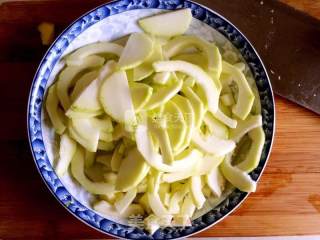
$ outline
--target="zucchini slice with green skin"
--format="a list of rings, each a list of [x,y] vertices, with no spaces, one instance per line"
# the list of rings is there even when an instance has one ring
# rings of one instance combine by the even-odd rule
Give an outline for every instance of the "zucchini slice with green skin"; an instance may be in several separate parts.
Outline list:
[[[162,71],[176,72],[174,71],[182,72],[194,78],[196,82],[201,88],[205,94],[208,105],[208,110],[214,113],[218,110],[219,96],[220,92],[216,85],[209,76],[206,72],[196,65],[184,61],[180,61],[161,61],[153,63],[153,67],[154,67],[156,72],[164,72]]]
[[[192,136],[194,130],[195,120],[194,112],[191,104],[189,100],[186,98],[180,95],[176,95],[172,100],[182,112],[187,128],[183,143],[182,144],[176,152],[175,150],[175,155],[179,154],[180,153],[187,148],[190,144]]]
[[[77,81],[72,92],[70,96],[72,102],[75,101],[82,92],[92,81],[98,77],[99,72],[96,70],[92,71],[91,71],[87,73],[86,73],[82,76]]]
[[[75,77],[84,70],[96,67],[102,66],[104,62],[104,58],[98,56],[92,55],[94,56],[89,56],[85,58],[83,64],[80,65],[82,66],[67,66],[60,74],[57,81],[57,94],[60,102],[65,111],[67,111],[71,105],[71,100],[69,96],[69,90],[75,83],[77,79]]]
[[[207,112],[203,120],[210,132],[212,134],[222,139],[228,139],[229,135],[229,132],[228,127],[223,124],[212,115],[211,113]]]
[[[159,72],[161,73],[156,73],[153,78],[153,83],[161,85],[163,85],[167,84],[170,79],[170,77],[171,73],[169,72]]]
[[[164,164],[161,155],[156,152],[155,151],[152,145],[151,137],[149,135],[147,126],[141,124],[137,126],[135,135],[138,149],[148,164],[159,171],[164,172],[173,172],[186,171],[192,169],[198,158],[202,156],[200,151],[194,149],[185,151],[183,155],[182,159],[177,159],[170,165]]]
[[[128,208],[133,201],[136,196],[137,192],[136,188],[133,188],[125,193],[123,197],[114,203],[114,205],[117,211],[121,214]]]
[[[189,186],[188,184],[184,184],[179,190],[174,192],[171,197],[170,199],[169,206],[169,210],[170,214],[178,214],[180,210],[180,203],[188,192],[189,190]]]
[[[204,69],[206,69],[208,66],[208,61],[204,53],[184,53],[177,55],[176,54],[173,58],[172,56],[172,60],[179,60],[188,62],[199,66]]]
[[[235,81],[238,87],[239,93],[238,92],[238,97],[236,103],[232,108],[232,112],[238,117],[243,120],[247,117],[250,112],[253,105],[254,99],[255,97],[244,75],[239,69],[228,63],[224,61],[223,60],[222,67],[222,72],[225,73],[229,74],[233,77],[231,79]]]
[[[150,207],[155,214],[155,215],[160,217],[163,216],[170,215],[168,211],[164,205],[162,203],[158,193],[154,192],[152,193],[148,192],[147,194],[148,198],[148,202]]]
[[[162,179],[165,182],[171,183],[183,180],[193,176],[196,176],[208,174],[212,169],[216,168],[220,165],[224,158],[225,157],[218,157],[214,155],[210,155],[208,154],[203,157],[198,159],[198,161],[194,168],[189,171],[179,172],[167,173],[163,174]]]
[[[249,115],[245,120],[239,121],[238,120],[238,124],[237,128],[233,129],[230,130],[230,138],[234,140],[235,142],[239,142],[242,137],[247,133],[253,129],[258,127],[262,126],[262,116],[260,115]]]
[[[218,166],[217,167],[212,169],[209,173],[205,175],[205,179],[208,186],[212,192],[216,197],[220,197],[224,188],[225,183],[225,179],[220,172],[220,170]]]
[[[148,173],[150,168],[140,153],[136,148],[132,148],[134,149],[130,150],[126,158],[123,159],[119,168],[118,175],[116,182],[116,190],[123,191],[127,191],[130,189],[134,188],[145,178]]]
[[[132,100],[127,78],[125,71],[119,70],[121,71],[114,72],[112,75],[105,79],[101,86],[100,91],[100,101],[102,105],[105,112],[117,121],[121,123],[125,123],[126,124],[131,125],[136,123],[136,119]],[[121,96],[121,101],[118,100],[119,96]]]
[[[77,148],[77,150],[71,162],[71,172],[74,178],[81,184],[84,189],[93,194],[109,194],[114,191],[114,185],[112,184],[100,182],[93,182],[87,178],[85,174],[84,173],[84,153],[83,149],[79,148]]]
[[[193,91],[191,87],[184,87],[182,90],[182,92],[190,102],[192,106],[194,114],[194,120],[195,130],[199,129],[201,125],[206,112],[205,107],[203,103],[196,93]]]
[[[66,129],[64,115],[62,111],[60,111],[59,106],[59,102],[58,97],[56,91],[56,84],[52,84],[49,88],[45,104],[46,104],[46,109],[54,129],[58,134],[62,134],[65,130]]]
[[[155,41],[152,53],[143,63],[136,67],[132,69],[133,71],[133,81],[140,81],[150,76],[154,71],[152,64],[153,62],[163,60],[162,48],[160,44],[156,42]]]
[[[138,83],[132,82],[130,83],[129,84],[130,90],[133,104],[136,112],[138,112],[147,104],[151,97],[153,92],[153,88],[148,85],[143,83]]]
[[[101,83],[104,79],[104,78],[109,76],[113,73],[116,68],[116,63],[113,61],[109,61],[103,68],[103,74],[99,72],[99,76],[88,85],[79,95],[74,101],[71,106],[69,110],[67,111],[66,115],[69,116],[69,111],[75,112],[88,113],[88,114],[93,113],[100,113],[102,109],[102,107],[99,98],[99,93],[101,85]],[[99,77],[103,75],[103,78]]]
[[[215,78],[219,79],[222,69],[222,62],[221,55],[218,48],[215,45],[195,36],[178,36],[168,42],[164,47],[164,54],[168,59],[174,56],[175,56],[185,49],[191,46],[193,46],[199,49],[206,55],[207,59],[207,70],[210,72],[215,72],[216,74]],[[198,61],[196,65],[199,65]]]
[[[89,168],[90,167],[94,164],[96,153],[85,150],[85,168]]]
[[[217,112],[213,113],[213,116],[221,122],[228,126],[228,127],[232,129],[236,129],[237,127],[238,121],[234,119],[233,119],[228,116],[223,112],[219,109],[218,108]]]
[[[204,204],[206,200],[206,199],[202,191],[202,185],[201,181],[202,181],[200,176],[195,176],[191,177],[189,182],[190,186],[190,193],[192,197],[193,201],[196,206],[197,209],[201,209]]]
[[[118,67],[119,65],[120,69],[125,70],[137,67],[150,57],[153,51],[153,42],[152,40],[147,34],[143,33],[134,33],[130,35],[130,36],[121,54],[118,63]]]
[[[65,134],[61,135],[60,140],[59,159],[55,169],[58,176],[61,177],[67,172],[69,165],[76,151],[77,147],[77,146],[76,142],[73,139],[72,140],[66,132]]]
[[[97,54],[106,53],[110,53],[119,56],[121,55],[123,48],[123,47],[115,43],[103,42],[99,42],[97,43],[93,43],[82,47],[77,50],[71,54],[67,57],[66,58],[66,62],[68,66],[79,66],[84,64],[86,58],[92,55]]]
[[[183,145],[187,132],[187,125],[183,115],[183,113],[179,107],[173,101],[169,101],[165,106],[162,115],[166,122],[167,131],[174,154],[175,153],[179,152],[182,145]]]
[[[192,142],[201,149],[207,153],[216,155],[217,156],[222,156],[229,153],[233,151],[235,147],[236,146],[234,141],[230,140],[219,139],[219,138],[214,135],[205,138],[198,132],[194,132],[192,138]]]
[[[142,29],[153,36],[170,37],[183,34],[188,28],[192,20],[192,14],[189,8],[179,10],[175,11],[171,11],[157,15],[152,16],[144,18],[138,21],[139,24]]]
[[[158,89],[153,91],[153,93],[151,97],[147,103],[143,108],[145,110],[152,110],[162,105],[163,105],[176,95],[181,89],[183,84],[183,81],[179,79],[175,79],[175,80],[172,84],[163,86],[164,87],[159,87]],[[171,77],[174,77],[173,73],[172,75],[171,73]]]
[[[196,207],[194,203],[193,202],[192,198],[190,194],[188,194],[184,199],[183,203],[181,207],[181,213],[182,215],[186,215],[190,218],[192,217],[196,209]]]
[[[256,168],[259,164],[260,159],[264,145],[265,141],[265,134],[262,127],[257,127],[249,132],[248,134],[252,141],[250,148],[247,153],[244,161],[243,161],[237,165],[238,168],[246,172],[250,172]]]
[[[221,95],[220,98],[222,102],[225,106],[229,107],[235,104],[235,102],[232,94],[231,93],[228,93]]]
[[[83,118],[81,119],[71,119],[71,125],[73,130],[75,131],[71,133],[77,136],[78,136],[76,140],[80,144],[86,149],[91,152],[96,152],[98,147],[98,144],[100,136],[100,130],[95,127],[93,122],[92,119],[88,118]]]
[[[232,153],[229,153],[224,160],[221,165],[220,168],[223,175],[231,184],[240,190],[246,192],[254,192],[256,189],[256,182],[253,180],[251,178],[247,173],[234,166],[231,165],[231,163]]]
[[[157,138],[163,159],[165,164],[169,164],[170,165],[172,164],[174,160],[173,151],[171,145],[169,136],[167,131],[165,128],[164,124],[151,118],[148,118],[148,128],[155,138]]]

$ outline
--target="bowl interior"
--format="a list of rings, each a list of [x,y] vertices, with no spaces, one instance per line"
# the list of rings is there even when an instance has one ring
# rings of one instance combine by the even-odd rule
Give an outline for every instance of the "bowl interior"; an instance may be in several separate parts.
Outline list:
[[[74,50],[84,45],[99,41],[111,41],[134,32],[142,31],[136,23],[137,19],[160,12],[182,7],[183,5],[160,5],[152,7],[130,4],[125,1],[117,1],[96,9],[80,18],[59,37],[48,52],[40,66],[33,83],[30,96],[28,117],[29,135],[32,151],[38,168],[49,188],[60,202],[78,218],[99,230],[115,235],[129,238],[129,234],[136,234],[134,238],[148,235],[138,227],[141,223],[141,219],[123,219],[119,216],[102,216],[91,209],[90,203],[94,201],[94,197],[79,186],[69,173],[59,180],[52,167],[58,157],[58,143],[48,121],[48,117],[43,109],[43,100],[47,87],[51,85],[57,74],[64,67],[63,57]],[[261,61],[249,43],[233,26],[220,16],[196,4],[186,1],[181,1],[185,7],[192,7],[194,17],[187,34],[196,35],[207,40],[216,42],[222,50],[228,41],[251,70],[248,74],[248,78],[252,80],[251,85],[258,90],[260,96],[266,141],[259,167],[251,173],[252,179],[258,179],[265,165],[272,142],[274,122],[274,109],[273,98],[269,82]],[[229,213],[244,200],[247,194],[229,187],[224,193],[222,198],[218,199],[210,198],[202,209],[198,210],[193,217],[193,226],[185,228],[168,228],[157,231],[153,237],[158,238],[162,236],[182,237],[195,232],[217,222]],[[117,9],[113,15],[111,9]]]

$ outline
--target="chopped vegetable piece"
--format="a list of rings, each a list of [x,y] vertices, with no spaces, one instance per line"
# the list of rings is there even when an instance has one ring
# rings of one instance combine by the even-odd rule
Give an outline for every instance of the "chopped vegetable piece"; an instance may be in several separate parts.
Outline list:
[[[210,173],[206,174],[205,176],[206,182],[212,192],[216,197],[220,197],[224,188],[225,180],[223,176],[222,176],[218,167],[211,169]]]
[[[229,131],[227,126],[226,126],[215,118],[211,113],[206,113],[203,120],[210,132],[212,134],[219,138],[224,139],[228,139],[229,135]]]
[[[83,64],[80,65],[82,66],[69,66],[64,69],[60,74],[57,83],[57,93],[60,103],[66,112],[69,108],[71,104],[71,100],[69,96],[69,89],[74,85],[76,80],[77,80],[75,77],[82,72],[87,69],[93,69],[91,68],[102,66],[104,59],[101,57],[93,55],[85,58]]]
[[[195,130],[200,128],[201,125],[205,114],[205,108],[203,103],[196,93],[195,94],[191,87],[184,87],[182,90],[183,94],[187,97],[191,104],[193,109],[195,121],[194,126],[195,124]]]
[[[85,168],[87,168],[93,165],[93,164],[95,160],[95,154],[96,153],[92,152],[85,150]]]
[[[146,105],[144,107],[145,110],[151,110],[156,108],[166,103],[180,91],[183,83],[181,80],[177,79],[175,79],[175,80],[172,84],[161,87],[160,87],[154,91],[150,99]],[[172,73],[171,76],[173,76]]]
[[[237,68],[233,66],[226,62],[222,62],[222,71],[231,75],[233,80],[235,81],[238,87],[238,92],[239,90],[238,97],[236,103],[237,104],[233,106],[232,111],[236,116],[243,120],[247,117],[250,112],[253,105],[254,99],[254,95],[243,73]]]
[[[81,93],[78,97],[72,104],[70,108],[70,111],[76,112],[93,113],[100,113],[102,108],[99,99],[99,92],[101,84],[101,83],[104,79],[98,77],[89,84]],[[109,61],[104,68],[104,75],[107,77],[111,75],[114,71],[116,67],[116,63],[113,61]],[[67,114],[68,116],[69,111],[68,109]]]
[[[160,62],[156,62],[152,65],[154,66],[156,72],[171,71],[169,72],[179,71],[184,73],[192,77],[196,80],[196,82],[202,89],[205,92],[209,110],[214,113],[218,110],[219,92],[218,88],[216,86],[212,81],[209,75],[199,67],[196,65],[183,61],[158,61]]]
[[[190,193],[194,202],[195,206],[196,204],[197,209],[201,209],[204,204],[206,200],[205,196],[203,194],[202,190],[201,177],[199,176],[194,176],[190,178]]]
[[[124,154],[123,149],[124,151],[124,145],[123,143],[119,143],[116,147],[114,151],[113,152],[110,164],[112,170],[116,172],[118,171],[121,165],[123,156]]]
[[[192,106],[189,100],[181,95],[177,95],[171,100],[175,103],[182,113],[186,124],[186,132],[183,143],[181,145],[178,150],[174,151],[176,155],[180,153],[187,148],[190,144],[190,143],[194,129],[195,121],[194,111]]]
[[[86,73],[80,78],[77,81],[72,92],[70,96],[72,102],[74,102],[79,96],[86,88],[94,80],[98,77],[99,73],[97,70],[94,70],[87,73]]]
[[[159,72],[161,73],[156,73],[153,78],[153,82],[157,84],[163,85],[167,84],[170,79],[170,77],[171,73],[169,72]]]
[[[76,142],[69,137],[68,134],[64,133],[66,134],[61,135],[60,140],[59,159],[59,160],[56,167],[56,172],[59,177],[62,177],[65,173],[66,172],[73,157],[76,151],[76,146],[77,148]]]
[[[163,60],[162,48],[160,44],[156,42],[154,45],[152,53],[144,62],[135,68],[133,68],[133,81],[140,81],[150,76],[154,71],[154,70],[152,66],[153,62],[156,61]]]
[[[71,133],[71,136],[76,138],[75,140],[80,144],[86,149],[91,152],[96,152],[97,149],[100,136],[100,132],[98,128],[95,128],[94,124],[91,119],[87,118],[82,118],[80,119],[74,119],[70,120],[72,128],[75,131]],[[79,137],[74,137],[77,136]]]
[[[122,123],[125,123],[129,125],[136,123],[136,119],[135,114],[127,78],[125,71],[119,71],[114,73],[104,81],[101,87],[100,92],[100,101],[106,113],[116,120]],[[121,96],[121,101],[119,101],[119,96]]]
[[[238,168],[246,172],[250,172],[256,168],[258,166],[259,162],[262,152],[265,141],[265,134],[262,128],[263,127],[257,127],[250,131],[248,134],[252,141],[252,143],[244,161],[243,161],[237,165]]]
[[[173,151],[171,145],[169,136],[167,131],[166,130],[165,122],[160,120],[156,120],[151,118],[148,118],[148,128],[157,140],[159,143],[159,145],[163,159],[164,163],[167,164],[171,165],[172,164],[174,160]]]
[[[234,186],[242,191],[249,192],[254,192],[256,189],[256,182],[252,180],[250,176],[245,172],[236,167],[232,166],[231,163],[232,153],[229,153],[221,165],[221,169],[222,173],[227,180]]]
[[[153,88],[146,84],[142,83],[133,83],[133,82],[129,84],[130,90],[135,111],[138,112],[147,104],[151,97],[153,92]]]
[[[92,55],[97,54],[106,53],[110,53],[119,56],[121,55],[123,48],[123,47],[119,45],[114,43],[103,42],[99,42],[97,43],[93,43],[82,47],[77,50],[70,55],[66,57],[66,62],[68,66],[79,66],[84,64],[86,58]]]
[[[237,122],[238,124],[237,120],[231,118],[226,115],[219,109],[218,109],[216,113],[213,113],[213,116],[220,121],[226,125],[230,128],[235,129],[237,126]]]
[[[182,109],[179,108],[173,101],[169,101],[165,106],[162,115],[166,122],[167,130],[169,137],[172,149],[175,154],[179,152],[180,152],[181,148],[184,143],[187,132],[187,125],[183,115]]]
[[[154,151],[147,129],[145,125],[140,124],[137,128],[135,133],[137,143],[137,147],[140,152],[145,159],[148,164],[158,170],[164,172],[171,172],[186,171],[187,169],[191,169],[201,154],[198,150],[188,150],[183,158],[179,160],[179,159],[175,160],[172,165],[164,164],[161,155]]]
[[[147,193],[148,199],[148,200],[150,207],[155,214],[155,215],[160,217],[163,216],[169,215],[169,213],[168,211],[163,205],[158,194],[159,193],[152,192],[154,193]]]
[[[192,138],[192,142],[195,144],[204,151],[208,153],[218,155],[216,156],[221,156],[226,154],[234,150],[235,146],[235,142],[230,140],[219,139],[219,138],[213,135],[210,136],[206,138],[205,138],[199,134],[201,133],[195,131],[193,134]]]
[[[136,148],[132,148],[134,149],[130,150],[126,158],[124,158],[120,166],[118,173],[118,177],[116,183],[116,190],[123,191],[127,191],[132,188],[135,188],[146,176],[148,174],[149,168],[144,159],[140,153]]]
[[[114,185],[106,183],[98,182],[93,182],[91,181],[85,176],[84,171],[84,152],[81,148],[77,148],[77,150],[71,162],[71,172],[73,176],[82,186],[85,189],[89,192],[93,194],[105,194],[109,193],[114,192]]]
[[[230,138],[237,142],[247,133],[253,129],[258,127],[262,126],[262,119],[261,115],[249,115],[245,120],[241,121],[239,121],[237,128],[231,130],[230,133]]]
[[[136,196],[137,192],[138,191],[134,188],[126,192],[124,196],[120,199],[114,203],[114,205],[117,211],[121,214],[128,208],[133,201]]]
[[[55,130],[58,134],[62,134],[65,131],[66,127],[64,121],[65,121],[63,113],[60,110],[59,106],[59,102],[58,97],[56,91],[56,84],[54,84],[49,88],[46,100],[46,109],[52,124]]]
[[[170,37],[183,34],[188,28],[191,22],[192,18],[192,14],[190,8],[185,8],[187,9],[183,9],[175,11],[169,11],[169,12],[145,18],[138,21],[141,28],[152,35],[159,36]]]
[[[153,49],[153,42],[150,37],[146,34],[142,33],[134,33],[130,35],[130,36],[120,56],[118,64],[120,68],[124,70],[127,69],[133,68],[138,66],[151,56]]]

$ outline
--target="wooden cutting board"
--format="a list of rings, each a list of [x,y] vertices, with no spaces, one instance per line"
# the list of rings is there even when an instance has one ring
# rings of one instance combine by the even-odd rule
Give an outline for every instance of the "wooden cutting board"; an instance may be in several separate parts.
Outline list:
[[[41,21],[49,21],[55,23],[57,34],[73,20],[88,10],[105,1],[71,0],[66,1],[52,0],[50,1],[26,1],[3,3],[0,7],[0,77],[1,123],[0,146],[2,157],[0,168],[0,239],[15,238],[32,239],[36,238],[57,239],[82,238],[102,238],[106,236],[85,225],[72,216],[62,207],[58,203],[45,187],[36,169],[30,152],[26,134],[26,112],[28,92],[38,64],[46,49],[41,44],[37,26]],[[257,192],[253,194],[230,216],[215,226],[199,234],[198,237],[227,236],[255,236],[320,234],[320,117],[296,105],[276,96],[277,120],[277,128],[276,137],[270,160],[258,186]],[[320,18],[320,2],[308,0],[286,0],[286,2],[302,10]],[[215,2],[223,0],[211,0]]]

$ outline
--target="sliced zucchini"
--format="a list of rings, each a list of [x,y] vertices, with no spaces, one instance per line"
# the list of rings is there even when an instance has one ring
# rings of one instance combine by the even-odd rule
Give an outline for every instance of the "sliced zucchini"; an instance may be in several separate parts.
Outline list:
[[[80,184],[84,189],[93,194],[109,194],[114,191],[114,186],[115,185],[106,183],[100,182],[93,182],[86,177],[84,173],[84,153],[83,149],[79,148],[77,148],[77,150],[71,162],[71,172],[73,176]]]
[[[59,160],[56,166],[56,172],[59,177],[62,177],[68,169],[70,163],[76,151],[77,146],[75,141],[69,137],[70,136],[66,133],[64,133],[60,138],[59,158]]]
[[[235,142],[239,142],[242,137],[247,133],[253,129],[258,127],[262,126],[262,116],[260,115],[249,115],[246,119],[238,122],[238,124],[237,128],[233,129],[230,130],[230,138],[234,140]]]
[[[142,83],[138,83],[132,82],[133,83],[129,83],[130,90],[133,104],[134,106],[135,111],[138,112],[147,104],[151,97],[153,92],[153,88],[146,84]]]
[[[231,75],[233,80],[235,81],[238,87],[238,97],[236,103],[232,108],[232,112],[238,117],[243,120],[247,117],[250,112],[253,105],[254,99],[255,98],[253,93],[243,73],[237,68],[233,66],[226,62],[222,62],[222,70],[223,72]]]
[[[82,66],[69,66],[64,69],[60,74],[57,81],[57,93],[60,103],[66,112],[69,108],[71,104],[71,100],[69,96],[69,91],[71,87],[75,84],[76,80],[76,76],[82,72],[87,69],[93,69],[91,68],[102,66],[103,62],[104,62],[104,58],[98,56],[92,55],[94,56],[89,56],[83,59],[84,63],[80,65]]]
[[[121,163],[118,173],[118,177],[116,183],[116,190],[123,191],[128,191],[128,190],[136,187],[146,176],[150,168],[149,167],[140,153],[136,148],[132,148],[134,149],[130,150],[126,158],[125,157]]]
[[[60,110],[59,107],[59,102],[58,97],[56,91],[56,84],[54,84],[49,88],[46,100],[46,109],[52,124],[55,130],[58,134],[62,134],[65,130],[66,129],[64,115]]]
[[[216,85],[213,82],[209,75],[198,66],[184,61],[160,61],[153,64],[156,72],[160,72],[167,71],[172,72],[177,71],[182,72],[194,78],[196,82],[201,88],[205,94],[208,104],[209,111],[214,113],[218,110],[219,96],[220,92]]]
[[[134,33],[130,35],[130,36],[120,56],[118,64],[121,69],[124,70],[136,67],[138,66],[151,56],[151,55],[153,51],[153,42],[151,38],[146,34],[142,33]]]
[[[217,137],[214,135],[204,138],[199,132],[195,131],[193,134],[192,138],[192,142],[204,151],[210,154],[213,154],[217,156],[222,156],[234,150],[235,146],[236,146],[234,141],[221,139]]]
[[[178,79],[173,79],[175,80],[172,84],[161,87],[157,88],[159,89],[154,89],[153,93],[150,99],[146,105],[144,107],[145,110],[151,110],[163,105],[167,102],[178,93],[181,89],[183,83],[182,81]],[[172,77],[173,77],[172,73],[171,76]]]
[[[91,56],[92,55],[96,54],[109,53],[119,56],[121,55],[123,48],[123,47],[115,43],[103,42],[97,42],[99,43],[95,43],[89,44],[80,48],[68,56],[66,58],[66,62],[68,66],[79,66],[84,64],[86,58]]]
[[[257,127],[250,131],[248,134],[252,141],[252,143],[248,152],[246,155],[245,160],[238,164],[237,167],[243,171],[248,172],[250,172],[256,168],[259,164],[260,159],[264,145],[265,141],[265,134],[262,127]]]
[[[256,189],[256,182],[252,180],[250,176],[245,172],[236,167],[232,166],[231,163],[232,153],[231,153],[227,155],[225,159],[222,163],[220,168],[223,175],[231,184],[240,190],[246,192],[254,192]]]
[[[133,201],[136,196],[137,192],[136,188],[134,188],[125,193],[125,194],[122,198],[115,202],[114,205],[117,211],[121,214],[128,208]]]

